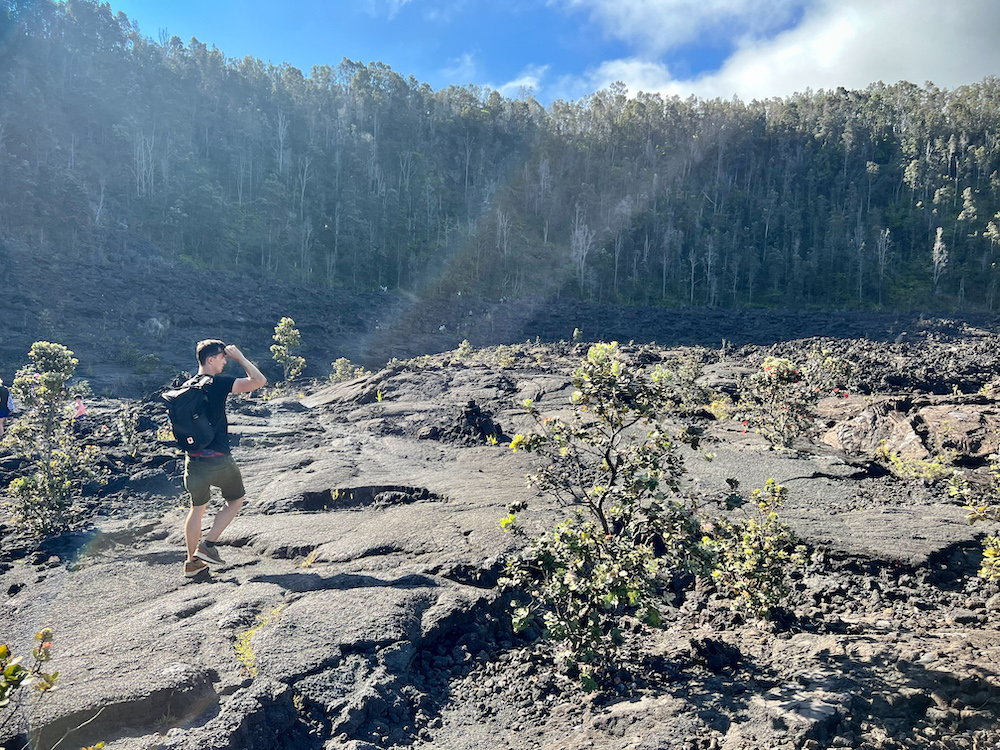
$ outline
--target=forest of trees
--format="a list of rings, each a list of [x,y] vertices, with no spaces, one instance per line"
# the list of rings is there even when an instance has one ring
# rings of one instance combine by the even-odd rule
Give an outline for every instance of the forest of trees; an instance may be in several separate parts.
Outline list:
[[[994,257],[1000,237],[1000,79],[992,77],[951,91],[904,82],[859,90],[818,91],[750,103],[641,94],[630,99],[619,85],[576,102],[556,101],[546,108],[530,97],[507,99],[495,91],[455,86],[436,91],[377,62],[316,66],[307,76],[294,67],[232,58],[195,40],[146,38],[124,15],[92,0],[0,0],[0,241],[41,253],[100,254],[125,241],[189,263],[365,289],[381,286],[422,294],[466,294],[491,299],[557,294],[624,304],[986,310],[997,304],[998,271]]]

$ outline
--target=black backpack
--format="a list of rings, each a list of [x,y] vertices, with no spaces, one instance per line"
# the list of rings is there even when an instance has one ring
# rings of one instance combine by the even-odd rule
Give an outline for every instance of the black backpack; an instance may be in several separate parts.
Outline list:
[[[178,388],[166,391],[161,394],[162,399],[166,402],[172,431],[178,447],[189,453],[204,449],[215,439],[216,429],[209,420],[207,414],[208,399],[205,387],[212,382],[212,375],[198,375],[186,381]]]

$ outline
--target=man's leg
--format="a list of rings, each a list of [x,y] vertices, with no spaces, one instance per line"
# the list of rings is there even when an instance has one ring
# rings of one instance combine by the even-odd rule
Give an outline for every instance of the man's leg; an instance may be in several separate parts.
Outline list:
[[[235,500],[229,501],[225,501],[224,507],[217,514],[214,519],[212,527],[205,535],[205,540],[214,544],[219,538],[238,513],[243,503],[245,496]]]
[[[191,561],[195,559],[195,555],[201,536],[202,521],[206,505],[192,505],[186,520],[185,527],[185,538],[187,550],[187,560]]]
[[[6,418],[4,417],[5,418],[0,418],[0,437],[1,439],[4,435],[5,429],[5,424]]]
[[[214,544],[239,512],[245,499],[245,490],[241,473],[231,455],[220,468],[213,478],[213,484],[219,487],[222,492],[225,504],[215,517],[211,528],[204,537],[206,543]],[[216,556],[213,550],[212,557]]]

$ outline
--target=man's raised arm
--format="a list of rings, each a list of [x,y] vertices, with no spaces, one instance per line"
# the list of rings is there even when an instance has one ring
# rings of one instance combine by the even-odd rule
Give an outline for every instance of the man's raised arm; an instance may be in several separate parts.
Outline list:
[[[257,389],[263,386],[267,383],[267,379],[251,361],[234,345],[226,345],[225,352],[226,357],[235,361],[246,370],[247,377],[236,379],[233,385],[232,393],[246,393]]]

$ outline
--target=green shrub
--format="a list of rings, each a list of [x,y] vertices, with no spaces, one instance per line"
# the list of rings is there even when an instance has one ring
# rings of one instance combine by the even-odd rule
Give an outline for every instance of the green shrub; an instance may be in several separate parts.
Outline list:
[[[513,627],[522,631],[540,617],[546,635],[559,643],[558,658],[578,671],[585,688],[597,688],[601,670],[619,660],[623,617],[633,616],[652,627],[662,623],[665,582],[680,572],[712,577],[721,593],[734,598],[734,606],[756,617],[767,617],[788,592],[788,568],[799,560],[790,529],[776,516],[786,490],[772,480],[752,494],[758,514],[706,522],[698,518],[693,501],[680,493],[680,480],[685,469],[676,445],[684,436],[670,437],[661,421],[662,414],[677,406],[676,382],[668,369],[658,368],[648,375],[624,359],[615,343],[592,345],[586,360],[575,373],[569,421],[543,416],[529,399],[524,405],[537,426],[533,433],[515,435],[511,448],[538,454],[543,466],[528,479],[540,490],[552,496],[570,513],[553,528],[534,538],[508,562],[503,586],[513,592]],[[517,515],[527,508],[523,503],[510,506],[501,526],[509,532],[526,535]],[[745,504],[734,478],[726,505],[730,510]],[[689,429],[688,441],[695,443],[698,435]]]
[[[304,369],[306,362],[303,357],[292,354],[293,350],[301,346],[300,332],[296,329],[294,320],[283,316],[274,330],[273,340],[277,342],[270,347],[274,360],[282,365],[284,380],[289,381],[297,377]]]
[[[855,368],[851,362],[840,358],[827,349],[817,349],[808,355],[802,369],[807,382],[821,394],[826,394],[844,398],[848,397],[847,384],[853,380]]]
[[[992,455],[990,459],[990,487],[986,498],[987,502],[971,503],[964,507],[968,512],[967,517],[970,523],[986,522],[993,523],[1000,522],[1000,506],[995,502],[1000,490],[1000,456]],[[987,580],[1000,580],[1000,536],[990,535],[984,539],[983,557],[978,576]],[[949,490],[950,495],[968,498],[973,494],[971,486],[960,478]]]
[[[59,676],[58,672],[44,672],[43,667],[51,658],[51,648],[54,635],[52,628],[45,628],[34,635],[38,646],[31,651],[32,661],[27,667],[23,663],[23,657],[14,657],[8,645],[0,643],[0,733],[17,713],[17,709],[25,699],[25,689],[33,687],[38,695],[39,702],[49,691],[54,689]]]
[[[42,309],[38,315],[37,324],[37,332],[39,336],[49,337],[54,334],[55,328],[53,316],[50,310],[46,309]]]
[[[764,361],[759,371],[739,381],[739,399],[735,407],[735,418],[742,420],[744,425],[759,432],[775,446],[787,448],[791,446],[794,439],[813,425],[815,418],[815,408],[820,396],[820,388],[808,382],[799,366],[784,358],[767,357]]]
[[[768,618],[773,610],[789,593],[788,578],[789,570],[803,561],[802,549],[795,546],[795,538],[788,526],[779,519],[777,511],[787,498],[787,489],[770,478],[763,489],[756,489],[751,493],[756,513],[740,518],[719,519],[707,526],[704,544],[714,552],[712,578],[721,592],[734,599],[733,608],[760,618]]]
[[[504,345],[498,345],[487,355],[487,364],[500,369],[507,369],[511,368],[515,365],[519,353],[516,347]]]
[[[718,394],[710,402],[708,407],[714,418],[719,421],[729,420],[735,417],[735,406],[730,396],[723,394]]]
[[[983,557],[978,575],[987,580],[995,580],[1000,579],[1000,538],[991,535],[985,538],[983,544]],[[995,521],[1000,519],[995,515],[989,519]]]
[[[123,446],[133,458],[137,453],[141,442],[138,430],[140,418],[140,407],[136,404],[127,403],[122,405],[116,413],[114,419],[115,426],[121,438]]]
[[[66,382],[72,375],[78,362],[67,348],[59,344],[37,341],[28,353],[31,363],[18,371],[10,389],[24,405],[26,411],[9,429],[3,442],[16,453],[28,459],[31,469],[30,473],[14,480],[7,489],[11,499],[8,504],[15,523],[31,533],[41,536],[63,529],[78,517],[78,509],[73,507],[72,498],[83,483],[95,476],[96,447],[82,446],[73,435],[71,419],[66,403],[68,396]]]
[[[349,359],[342,357],[334,361],[331,365],[334,368],[329,377],[330,383],[337,383],[372,374],[363,367],[353,365]]]
[[[878,457],[882,459],[894,475],[903,479],[919,479],[928,484],[933,484],[941,480],[951,478],[955,473],[954,463],[956,456],[956,452],[952,450],[945,450],[941,454],[925,459],[910,457],[902,457],[899,453],[887,451],[883,448],[876,452]]]
[[[85,399],[92,397],[94,392],[88,379],[81,379],[69,386],[68,393],[71,398],[78,396]]]
[[[114,355],[115,360],[122,365],[135,369],[143,356],[142,351],[129,337],[124,337],[119,343]]]
[[[142,375],[152,375],[160,368],[160,360],[159,356],[153,353],[146,353],[139,356],[134,364],[134,368],[137,374]]]
[[[659,593],[659,576],[673,570],[702,570],[708,558],[701,547],[699,527],[691,507],[678,492],[684,466],[675,444],[658,420],[671,401],[664,382],[645,377],[641,370],[624,361],[615,343],[593,345],[584,364],[574,373],[573,414],[569,422],[541,416],[531,401],[524,404],[536,423],[536,433],[515,435],[512,448],[539,454],[546,464],[529,479],[541,490],[552,495],[573,514],[533,541],[507,567],[506,586],[529,593],[528,601],[515,601],[514,627],[523,628],[540,613],[548,636],[561,643],[560,658],[579,667],[583,681],[593,687],[594,670],[613,662],[622,641],[620,625],[623,614],[633,614],[652,626],[660,623],[662,602]],[[524,508],[513,508],[502,524],[505,529],[521,532],[516,513]]]
[[[514,631],[524,630],[540,611],[547,636],[564,645],[558,657],[568,663],[579,665],[584,678],[593,676],[593,670],[613,661],[618,647],[623,643],[620,624],[623,611],[635,612],[644,622],[654,626],[660,623],[659,601],[655,594],[655,578],[660,566],[651,545],[639,543],[622,534],[604,535],[597,524],[578,513],[574,517],[561,522],[552,530],[533,540],[517,563],[508,569],[507,584],[530,590],[534,602],[518,603],[513,612]]]
[[[465,338],[455,350],[453,356],[453,361],[466,362],[473,356],[473,348],[468,340]]]
[[[684,414],[691,414],[703,410],[712,400],[712,395],[702,386],[698,382],[704,371],[703,365],[696,355],[691,354],[670,359],[662,366],[658,367],[654,375],[659,379],[665,380],[672,399],[679,411]]]

